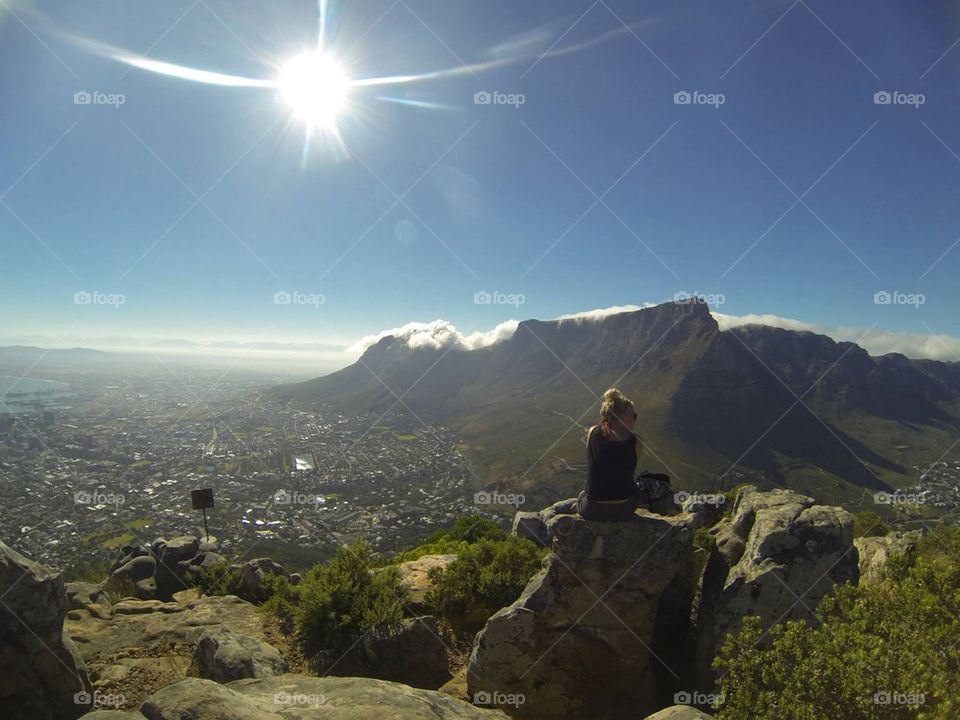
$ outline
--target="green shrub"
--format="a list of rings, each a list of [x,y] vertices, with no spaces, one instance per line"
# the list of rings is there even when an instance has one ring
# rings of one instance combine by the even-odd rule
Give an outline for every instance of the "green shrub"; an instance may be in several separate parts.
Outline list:
[[[482,540],[504,540],[507,536],[507,532],[494,521],[478,515],[471,515],[458,518],[452,528],[439,530],[426,537],[422,542],[412,549],[399,553],[393,558],[393,562],[399,563],[417,559],[425,555],[446,554],[459,554],[469,545]]]
[[[220,563],[206,568],[192,568],[188,573],[186,580],[187,584],[200,590],[205,595],[234,595],[244,600],[258,605],[266,602],[274,595],[276,588],[282,584],[289,584],[286,577],[278,575],[268,574],[264,575],[258,588],[249,588],[243,583],[241,571],[231,568],[225,563]]]
[[[710,528],[706,527],[700,527],[695,532],[693,538],[693,547],[699,549],[708,550],[712,547],[713,541],[713,537],[710,532]]]
[[[297,634],[308,651],[335,648],[344,649],[370,628],[398,622],[402,619],[404,608],[409,599],[408,591],[401,581],[399,570],[394,566],[379,568],[374,572],[373,550],[367,542],[360,540],[352,545],[338,548],[332,560],[310,569],[299,586],[291,589],[284,599],[275,601],[270,607],[280,611],[280,620],[292,618]]]
[[[539,570],[546,551],[529,540],[515,537],[509,537],[499,540],[483,539],[464,548],[455,560],[445,568],[433,568],[428,573],[433,585],[424,600],[433,613],[442,616],[458,634],[471,634],[480,630],[490,616],[516,599],[532,576]]]
[[[872,511],[861,511],[853,514],[853,537],[884,536],[890,531],[889,527],[877,513]]]
[[[890,559],[878,583],[867,586],[844,585],[822,600],[816,611],[822,625],[816,629],[799,620],[773,627],[764,639],[757,617],[745,617],[742,631],[728,636],[714,665],[718,672],[718,687],[726,699],[716,716],[721,720],[744,718],[814,720],[826,718],[945,720],[960,717],[960,528],[937,528],[919,542],[916,552]],[[883,703],[883,692],[895,701]]]

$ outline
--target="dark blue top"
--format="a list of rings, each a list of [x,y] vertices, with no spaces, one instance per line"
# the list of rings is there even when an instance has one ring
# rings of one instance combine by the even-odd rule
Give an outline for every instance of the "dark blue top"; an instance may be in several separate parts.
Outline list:
[[[592,500],[617,500],[629,497],[637,492],[634,479],[637,461],[637,437],[634,432],[622,441],[610,440],[604,437],[599,426],[594,426],[589,435],[587,449],[587,465],[586,496]]]

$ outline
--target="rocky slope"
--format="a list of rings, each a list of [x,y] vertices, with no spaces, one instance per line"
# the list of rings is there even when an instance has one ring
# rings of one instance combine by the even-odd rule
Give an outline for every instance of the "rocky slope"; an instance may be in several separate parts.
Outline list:
[[[281,637],[266,629],[255,607],[235,596],[199,597],[196,590],[176,592],[171,600],[115,598],[95,584],[73,583],[66,590],[57,573],[41,567],[0,544],[0,702],[6,718],[74,719],[89,711],[94,720],[209,720],[223,718],[496,718],[638,718],[663,707],[655,717],[683,720],[706,717],[693,708],[667,705],[692,702],[711,689],[710,661],[721,639],[747,615],[758,615],[766,627],[793,617],[816,623],[810,609],[839,583],[859,581],[860,566],[872,577],[891,553],[909,549],[912,539],[898,536],[853,541],[850,514],[790,491],[761,492],[746,486],[723,517],[700,498],[690,498],[678,514],[664,516],[640,510],[628,522],[591,523],[574,514],[572,500],[556,503],[539,513],[518,513],[514,532],[550,547],[542,567],[516,600],[488,619],[459,678],[436,691],[449,675],[446,667],[434,668],[424,637],[440,642],[433,618],[413,618],[400,636],[370,632],[356,646],[364,649],[363,662],[344,661],[349,677],[311,676]],[[451,557],[438,556],[406,566],[404,576],[423,593],[426,567],[450,563]],[[694,548],[694,531],[710,526],[710,549]]]

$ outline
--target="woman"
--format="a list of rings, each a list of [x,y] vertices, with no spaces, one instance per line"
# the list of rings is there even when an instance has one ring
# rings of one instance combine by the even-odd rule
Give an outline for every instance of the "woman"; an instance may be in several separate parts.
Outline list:
[[[612,387],[604,393],[600,411],[600,423],[590,428],[587,434],[587,475],[585,491],[579,493],[577,510],[586,520],[624,520],[630,518],[641,502],[638,487],[634,478],[638,458],[642,453],[642,443],[634,431],[637,419],[637,413],[632,402],[617,388]]]

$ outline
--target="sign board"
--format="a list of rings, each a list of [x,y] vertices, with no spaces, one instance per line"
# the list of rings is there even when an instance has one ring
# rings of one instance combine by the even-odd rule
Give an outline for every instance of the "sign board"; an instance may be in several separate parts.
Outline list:
[[[196,490],[191,491],[192,506],[193,510],[210,508],[214,507],[213,489],[211,488]]]

